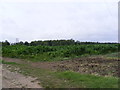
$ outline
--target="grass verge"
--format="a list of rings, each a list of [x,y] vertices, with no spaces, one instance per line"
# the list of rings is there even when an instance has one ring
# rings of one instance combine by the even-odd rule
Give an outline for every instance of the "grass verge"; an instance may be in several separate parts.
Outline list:
[[[5,64],[16,65],[18,65],[18,63],[14,62],[7,62],[3,60],[0,60],[0,63]]]

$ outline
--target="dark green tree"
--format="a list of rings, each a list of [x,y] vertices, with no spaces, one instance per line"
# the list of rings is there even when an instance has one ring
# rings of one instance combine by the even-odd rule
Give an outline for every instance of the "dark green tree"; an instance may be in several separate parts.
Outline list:
[[[27,45],[28,47],[29,44],[26,40],[24,44],[25,45]]]

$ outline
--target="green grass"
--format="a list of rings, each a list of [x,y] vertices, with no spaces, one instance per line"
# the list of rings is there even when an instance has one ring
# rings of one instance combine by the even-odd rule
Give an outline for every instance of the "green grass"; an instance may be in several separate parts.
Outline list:
[[[2,64],[2,60],[0,58],[0,64]]]
[[[90,88],[110,88],[108,87],[113,88],[118,87],[118,79],[114,77],[107,77],[97,76],[85,74],[81,74],[74,72],[67,71],[65,72],[61,72],[57,75],[59,75],[61,79],[69,80],[69,83],[73,85],[74,86],[75,84],[77,88],[78,87],[81,86],[79,87]]]
[[[120,58],[120,52],[116,52],[114,53],[106,54],[105,57],[113,59],[117,59]]]
[[[14,72],[14,67],[16,67],[20,68],[21,73],[25,75],[29,75],[35,77],[39,78],[38,79],[39,82],[40,80],[40,85],[42,85],[42,87],[49,88],[118,88],[118,78],[114,77],[108,77],[98,76],[85,74],[81,74],[76,72],[69,71],[61,72],[55,71],[45,70],[47,69],[34,68],[29,65],[21,64],[13,64],[13,62],[11,62],[7,63],[9,62],[3,64],[7,64],[11,65],[12,68],[11,68]]]
[[[3,60],[0,60],[1,63],[4,64],[8,64],[15,65],[19,65],[17,63],[13,62],[7,62]]]

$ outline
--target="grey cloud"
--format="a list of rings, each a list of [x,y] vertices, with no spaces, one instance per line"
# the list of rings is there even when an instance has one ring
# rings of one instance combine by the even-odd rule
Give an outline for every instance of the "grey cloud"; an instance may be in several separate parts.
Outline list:
[[[118,20],[117,11],[117,3],[109,2],[111,3],[97,3],[91,2],[93,3],[88,2],[90,3],[6,3],[2,5],[3,10],[2,27],[2,36],[3,36],[1,40],[9,39],[11,42],[15,41],[15,38],[19,38],[19,39],[24,41],[27,40],[29,41],[37,39],[45,40],[48,39],[68,39],[72,38],[76,40],[84,41],[88,40],[89,41],[117,41],[117,18]]]

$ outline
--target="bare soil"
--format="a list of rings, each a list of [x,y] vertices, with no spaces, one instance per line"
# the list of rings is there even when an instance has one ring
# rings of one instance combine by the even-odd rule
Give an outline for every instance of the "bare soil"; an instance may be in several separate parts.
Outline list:
[[[118,64],[120,61],[120,59],[110,59],[103,57],[86,57],[82,58],[78,58],[70,60],[63,61],[45,62],[32,62],[19,59],[7,58],[2,58],[6,61],[20,63],[22,63],[20,64],[25,63],[31,65],[32,67],[46,69],[57,71],[64,71],[69,70],[81,73],[90,74],[96,75],[107,76],[114,76],[118,77],[118,73],[119,69],[118,68]]]
[[[41,86],[37,83],[39,83],[36,78],[33,78],[29,76],[25,76],[21,74],[16,72],[12,72],[9,70],[9,66],[7,65],[3,65],[2,74],[2,88],[41,88]]]
[[[105,76],[114,76],[118,77],[118,62],[120,62],[120,60],[118,59],[107,59],[100,57],[96,57],[92,58],[81,58],[70,60],[63,61],[53,62],[46,62],[40,63],[42,62],[32,63],[31,65],[38,68],[42,68],[54,70],[60,71],[64,71],[69,70],[81,73],[88,74],[98,75]]]

